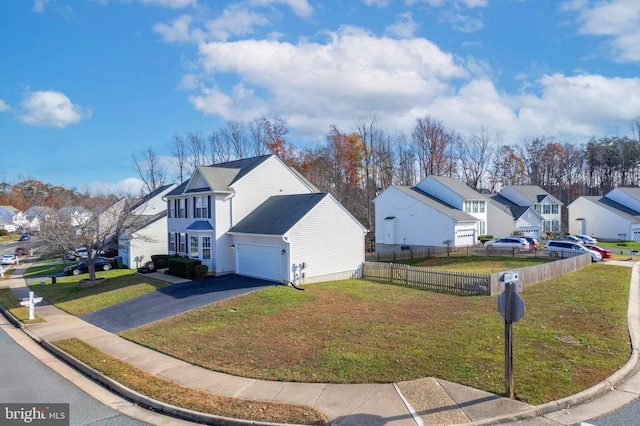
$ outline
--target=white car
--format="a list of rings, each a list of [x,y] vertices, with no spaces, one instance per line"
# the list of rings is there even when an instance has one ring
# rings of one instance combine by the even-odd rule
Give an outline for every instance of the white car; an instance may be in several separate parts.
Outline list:
[[[0,264],[7,265],[13,265],[17,264],[18,261],[15,255],[7,254],[3,254],[0,260]]]
[[[597,239],[586,235],[574,235],[578,238],[584,243],[589,244],[597,244]]]
[[[588,253],[590,254],[593,262],[597,262],[602,260],[602,255],[597,251],[589,249],[581,244],[572,242],[573,241],[560,240],[562,241],[550,241],[545,244],[544,252],[550,256],[555,258],[563,256],[564,257],[575,254]]]
[[[71,260],[75,260],[77,261],[88,258],[88,252],[87,248],[83,247],[81,247],[74,250],[69,251],[68,255],[68,259]],[[92,258],[96,258],[99,255],[103,254],[103,252],[96,252],[96,250],[92,250]]]
[[[506,237],[502,238],[499,238],[495,240],[486,242],[484,245],[487,249],[500,248],[516,248],[522,250],[529,250],[530,246],[529,242],[525,238],[517,237]]]

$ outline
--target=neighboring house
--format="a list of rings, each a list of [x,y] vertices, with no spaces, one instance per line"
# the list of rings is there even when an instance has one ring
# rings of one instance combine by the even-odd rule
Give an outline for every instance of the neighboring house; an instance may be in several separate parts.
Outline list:
[[[488,227],[491,231],[491,235],[497,238],[513,235],[514,232],[521,232],[523,236],[536,238],[540,238],[540,233],[544,226],[544,218],[535,210],[533,206],[519,206],[498,194],[489,196],[488,213]]]
[[[487,198],[455,178],[429,176],[414,187],[400,186],[391,186],[386,189],[375,199],[376,252],[387,252],[447,245],[462,247],[476,244],[478,235],[486,233],[487,213]]]
[[[130,207],[130,216],[124,226],[125,230],[118,236],[118,254],[125,265],[134,268],[138,268],[151,259],[151,255],[166,253],[168,243],[167,230],[167,204],[163,197],[178,186],[174,184],[170,184],[161,187],[150,193],[139,202]]]
[[[11,221],[1,216],[0,217],[0,228],[9,232],[13,232],[17,229],[16,228],[15,224]]]
[[[303,282],[350,277],[359,270],[364,260],[364,240],[365,230],[330,194],[321,194],[304,178],[272,154],[197,168],[189,179],[166,195],[168,216],[168,254],[179,254],[200,260],[214,274],[236,273],[281,282],[294,282],[297,274]]]
[[[543,233],[558,233],[562,231],[561,212],[562,203],[550,194],[538,186],[534,185],[520,185],[516,186],[508,186],[502,189],[498,194],[516,206],[525,207],[533,207],[534,211],[544,218],[538,233],[538,237]],[[528,232],[532,237],[535,232],[531,227]]]
[[[28,221],[27,228],[32,231],[40,231],[46,220],[55,214],[54,210],[48,207],[44,206],[32,206],[24,212],[26,221]]]
[[[12,206],[8,206],[0,206],[0,216],[7,221],[3,224],[0,224],[3,228],[10,232],[14,232],[18,229],[25,228],[28,222],[25,217],[24,213]]]
[[[640,188],[628,188],[620,187],[612,190],[603,196],[580,196],[567,207],[569,220],[568,229],[569,233],[589,235],[601,240],[608,240],[615,241],[619,240],[640,241]]]
[[[72,207],[65,207],[61,208],[58,212],[60,219],[66,219],[71,227],[83,227],[87,225],[94,217],[93,213],[84,207],[80,206],[74,206]]]

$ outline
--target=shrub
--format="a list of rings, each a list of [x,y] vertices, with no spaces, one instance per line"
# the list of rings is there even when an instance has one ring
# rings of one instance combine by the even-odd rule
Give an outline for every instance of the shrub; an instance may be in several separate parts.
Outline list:
[[[8,235],[8,231],[5,229],[0,229],[0,236],[4,236]]]
[[[206,277],[208,273],[208,266],[206,265],[199,264],[194,267],[193,274],[195,279],[201,279]]]
[[[168,259],[169,274],[172,275],[188,279],[194,278],[194,269],[196,265],[200,265],[201,261],[197,259],[192,259],[184,257],[172,257]]]
[[[488,241],[490,241],[494,239],[493,235],[479,235],[478,238],[479,241],[483,244]]]

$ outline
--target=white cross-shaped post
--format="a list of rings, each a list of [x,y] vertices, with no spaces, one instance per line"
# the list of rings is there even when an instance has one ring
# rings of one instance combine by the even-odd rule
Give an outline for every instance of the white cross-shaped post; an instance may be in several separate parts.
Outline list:
[[[19,299],[19,301],[22,306],[28,306],[29,308],[29,320],[33,320],[35,319],[34,310],[35,304],[36,304],[42,301],[42,297],[34,297],[34,292],[30,290],[29,294],[29,298],[23,298]]]

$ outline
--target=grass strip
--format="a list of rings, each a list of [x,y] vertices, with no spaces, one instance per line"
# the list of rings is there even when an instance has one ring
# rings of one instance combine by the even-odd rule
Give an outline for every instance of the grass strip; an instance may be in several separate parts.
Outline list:
[[[20,305],[20,304],[12,291],[9,287],[0,287],[0,305],[4,307],[8,312],[21,322],[27,324],[32,323],[43,322],[42,318],[36,315],[34,320],[29,320],[29,311],[28,307]]]
[[[158,377],[145,371],[110,356],[76,338],[51,342],[56,346],[103,374],[131,389],[150,398],[175,406],[199,412],[231,418],[277,423],[286,423],[316,425],[329,425],[328,420],[320,411],[307,406],[274,402],[248,400],[213,394],[203,391],[192,389]]]

